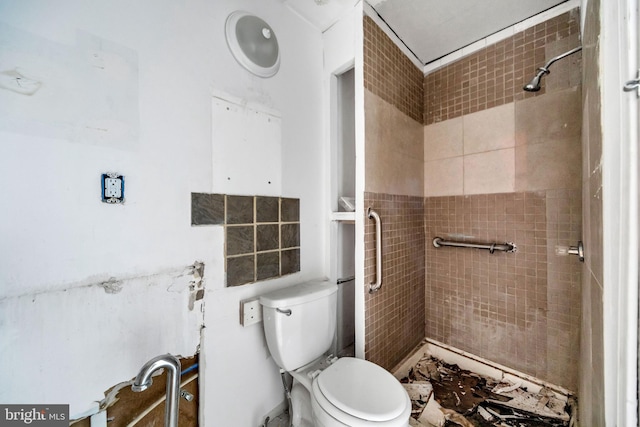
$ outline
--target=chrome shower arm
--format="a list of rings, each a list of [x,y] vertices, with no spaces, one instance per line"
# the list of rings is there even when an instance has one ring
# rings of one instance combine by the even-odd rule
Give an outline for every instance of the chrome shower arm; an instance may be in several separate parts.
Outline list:
[[[543,67],[539,67],[535,76],[530,82],[523,87],[524,91],[535,92],[540,91],[541,85],[540,87],[541,80],[543,76],[550,73],[549,68],[553,63],[557,61],[581,50],[583,47],[579,46],[553,58]]]
[[[548,74],[548,68],[555,62],[568,56],[581,50],[582,50],[582,46],[579,46],[559,55],[555,57],[548,61],[544,68],[547,72]]]

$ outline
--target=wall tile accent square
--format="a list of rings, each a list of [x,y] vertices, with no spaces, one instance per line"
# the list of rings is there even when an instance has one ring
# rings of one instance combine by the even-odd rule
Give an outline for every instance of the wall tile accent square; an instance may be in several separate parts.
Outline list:
[[[254,197],[250,196],[234,196],[228,195],[226,203],[226,224],[246,224],[254,222]]]
[[[255,266],[255,258],[253,254],[248,256],[244,256],[227,258],[227,286],[237,286],[256,281],[255,280],[254,276]]]
[[[299,224],[282,224],[281,227],[282,244],[282,248],[291,248],[300,246],[300,229]]]
[[[260,253],[256,254],[257,259],[256,264],[257,273],[256,281],[265,280],[270,278],[274,278],[280,276],[280,251],[275,251],[273,252],[268,252]]]
[[[256,199],[256,222],[260,223],[269,222],[279,222],[279,198],[275,197],[262,197],[258,196]]]
[[[282,198],[281,201],[281,222],[295,222],[299,221],[300,203],[300,199]]]
[[[300,199],[257,196],[241,196],[214,194],[192,193],[192,225],[210,224],[225,226],[225,258],[227,286],[237,286],[294,273],[300,271]]]
[[[228,256],[252,253],[255,251],[254,246],[254,226],[232,226],[228,225],[226,228],[226,255]]]
[[[224,195],[220,194],[191,193],[191,225],[211,225],[224,224]]]
[[[290,250],[283,250],[281,253],[281,275],[291,274],[295,272],[300,271],[300,249],[292,249]]]
[[[257,252],[272,250],[280,248],[280,242],[278,226],[277,224],[260,224],[256,226],[256,250]]]

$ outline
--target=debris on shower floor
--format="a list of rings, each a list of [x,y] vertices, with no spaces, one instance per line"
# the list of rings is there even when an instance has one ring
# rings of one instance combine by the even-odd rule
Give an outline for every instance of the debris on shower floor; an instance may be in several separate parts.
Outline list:
[[[470,371],[449,364],[425,354],[410,370],[408,375],[401,380],[412,401],[412,425],[420,426],[505,427],[568,427],[570,423],[569,407],[566,401],[559,399],[553,391],[544,387],[537,393],[530,392],[520,383],[514,384],[484,377]]]
[[[288,427],[289,425],[289,417],[287,412],[285,410],[285,412],[270,419],[268,416],[266,420],[265,421],[264,426],[267,427]]]

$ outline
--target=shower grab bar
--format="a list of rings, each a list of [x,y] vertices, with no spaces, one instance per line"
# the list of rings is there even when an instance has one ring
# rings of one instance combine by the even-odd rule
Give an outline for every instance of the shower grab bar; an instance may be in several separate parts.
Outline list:
[[[382,284],[382,253],[381,249],[382,245],[381,243],[382,237],[380,216],[374,211],[369,207],[367,211],[367,217],[370,219],[374,219],[375,223],[376,252],[376,279],[375,283],[370,283],[369,294],[376,292],[381,288]]]
[[[433,240],[433,246],[437,248],[444,246],[458,247],[471,248],[484,249],[488,250],[492,255],[496,251],[512,252],[512,253],[517,251],[517,247],[514,243],[508,242],[503,243],[505,244],[491,243],[487,244],[463,242],[447,241],[439,237],[435,237]]]

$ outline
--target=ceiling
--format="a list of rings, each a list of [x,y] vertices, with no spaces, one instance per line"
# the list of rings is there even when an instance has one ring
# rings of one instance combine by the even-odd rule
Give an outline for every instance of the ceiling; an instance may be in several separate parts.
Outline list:
[[[367,0],[368,4],[388,25],[422,64],[426,64],[553,7],[568,0]],[[353,6],[356,0],[283,0],[287,5],[323,31],[331,25],[344,10]]]

